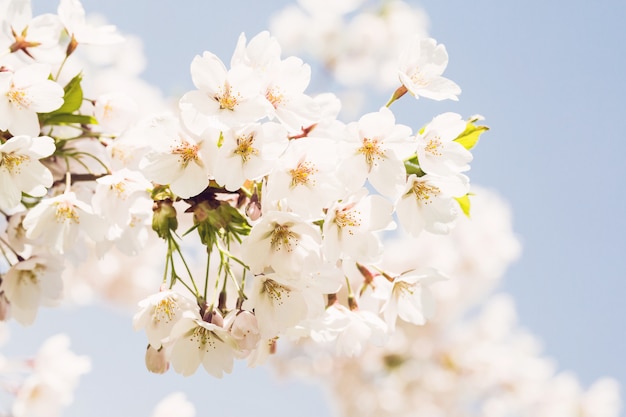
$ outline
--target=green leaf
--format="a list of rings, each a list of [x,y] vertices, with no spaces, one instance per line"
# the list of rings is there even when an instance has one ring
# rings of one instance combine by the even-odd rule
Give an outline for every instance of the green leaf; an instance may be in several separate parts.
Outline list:
[[[51,114],[42,121],[46,125],[52,125],[75,124],[97,124],[97,121],[94,117],[86,115],[79,115],[67,113],[63,113],[59,114]]]
[[[469,200],[470,193],[467,194],[461,197],[455,197],[455,199],[459,204],[464,214],[469,218],[470,216],[470,198]]]
[[[478,126],[473,123],[481,119],[478,117],[472,117],[468,122],[465,130],[454,140],[464,146],[467,150],[471,150],[478,142],[479,138],[481,134],[490,129],[486,126]]]
[[[418,177],[424,176],[425,174],[421,169],[419,164],[417,155],[414,156],[404,161],[404,165],[406,170],[407,176],[413,174],[414,174]]]
[[[64,102],[61,107],[50,114],[73,113],[81,107],[83,99],[83,93],[81,85],[82,78],[82,74],[80,73],[71,80],[68,83],[64,88]]]

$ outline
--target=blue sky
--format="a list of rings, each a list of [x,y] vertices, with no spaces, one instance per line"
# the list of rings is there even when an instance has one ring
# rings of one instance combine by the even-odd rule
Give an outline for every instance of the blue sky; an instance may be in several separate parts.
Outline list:
[[[514,211],[515,229],[523,244],[523,256],[510,270],[501,289],[515,296],[521,323],[543,340],[545,354],[556,359],[560,369],[575,371],[585,385],[602,376],[615,376],[626,388],[626,336],[625,327],[626,229],[625,202],[626,108],[626,59],[624,54],[626,1],[553,1],[426,0],[412,3],[424,7],[431,20],[430,34],[446,46],[451,59],[446,74],[463,88],[459,103],[419,101],[417,125],[444,111],[454,111],[467,116],[480,112],[491,129],[478,146],[470,175],[473,182],[495,189],[509,201]],[[15,343],[31,344],[63,329],[67,320],[73,330],[75,350],[94,355],[94,366],[100,367],[84,378],[77,402],[65,415],[82,416],[90,403],[98,408],[90,416],[149,415],[155,396],[179,389],[190,391],[198,407],[200,400],[222,415],[282,415],[317,416],[329,413],[321,392],[295,384],[276,386],[267,381],[267,371],[237,369],[235,375],[218,382],[201,373],[187,380],[172,373],[165,377],[147,376],[143,368],[144,335],[133,333],[127,316],[95,309],[68,311],[45,310],[36,334],[13,330]],[[82,1],[88,12],[100,12],[124,31],[142,37],[149,62],[146,78],[169,93],[190,89],[189,65],[193,56],[209,50],[228,60],[240,31],[251,35],[267,28],[271,12],[290,2],[239,0],[229,2],[144,0]],[[126,384],[114,379],[114,366],[130,373]],[[119,335],[112,339],[98,328],[119,327]],[[254,400],[243,403],[241,388]],[[45,11],[56,8],[46,0]],[[43,12],[42,1],[33,2]],[[89,333],[87,342],[78,337]]]

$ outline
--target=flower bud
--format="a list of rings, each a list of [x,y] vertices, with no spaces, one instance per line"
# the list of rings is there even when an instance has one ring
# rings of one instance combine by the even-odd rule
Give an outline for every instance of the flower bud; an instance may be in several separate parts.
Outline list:
[[[246,350],[252,350],[256,348],[261,338],[258,327],[256,316],[249,311],[241,310],[235,317],[230,328],[230,332],[240,348]]]
[[[146,351],[145,362],[146,366],[149,371],[154,373],[161,374],[165,373],[169,368],[169,362],[164,348],[156,349],[149,344]]]
[[[152,227],[161,238],[166,239],[169,235],[171,230],[176,230],[178,225],[176,214],[176,211],[171,200],[165,200],[155,201],[153,207],[153,214]]]

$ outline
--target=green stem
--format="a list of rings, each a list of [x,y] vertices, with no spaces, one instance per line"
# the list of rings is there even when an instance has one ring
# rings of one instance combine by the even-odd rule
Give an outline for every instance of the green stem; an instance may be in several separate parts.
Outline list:
[[[189,267],[177,242],[172,238],[170,238],[173,244],[175,249],[179,255],[181,259],[188,274],[194,289],[195,290],[194,295],[195,295],[197,299],[200,295],[200,294],[192,274]]]
[[[203,296],[206,301],[208,288],[209,278],[210,258],[211,256],[211,249],[207,247],[207,260],[206,264],[205,281]]]

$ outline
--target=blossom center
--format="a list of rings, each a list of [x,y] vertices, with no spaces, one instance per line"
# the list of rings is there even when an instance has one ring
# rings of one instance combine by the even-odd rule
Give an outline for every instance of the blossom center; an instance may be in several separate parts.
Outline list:
[[[169,298],[164,298],[157,303],[154,309],[153,316],[153,321],[157,323],[161,323],[162,322],[166,324],[170,322],[175,315],[178,308],[178,305],[175,299]]]
[[[25,91],[22,89],[18,89],[12,86],[6,94],[8,98],[9,102],[15,104],[18,109],[26,109],[31,105],[32,101]]]
[[[357,150],[364,155],[367,163],[370,168],[374,165],[376,165],[378,160],[382,159],[385,155],[385,151],[381,149],[380,142],[376,139],[363,138],[363,145]]]
[[[188,142],[183,140],[180,146],[173,149],[172,154],[179,155],[179,161],[183,167],[186,167],[191,161],[196,162],[198,161],[199,157],[198,158],[199,145],[195,144],[193,145]]]
[[[36,285],[39,283],[39,276],[36,269],[32,270],[26,270],[20,271],[20,273],[18,279],[19,282],[22,283],[26,282],[31,284]]]
[[[292,231],[288,225],[277,225],[272,232],[270,244],[273,251],[279,251],[284,247],[287,252],[293,252],[293,243],[297,244],[298,239],[298,235]]]
[[[233,95],[231,87],[227,82],[224,86],[224,91],[222,94],[218,94],[215,98],[218,102],[220,106],[220,109],[225,109],[233,111],[236,106],[238,105],[240,97],[239,93]]]
[[[211,349],[215,349],[216,346],[215,339],[212,334],[213,332],[201,326],[197,326],[193,331],[190,338],[191,341],[195,341],[199,345],[197,349],[204,349],[206,353]]]
[[[421,87],[425,87],[429,85],[429,81],[419,69],[416,69],[414,73],[410,76],[411,81],[417,86]]]
[[[313,186],[315,183],[315,179],[311,177],[318,172],[318,171],[312,163],[308,162],[300,162],[297,167],[289,171],[292,179],[291,182],[291,188],[294,188],[299,185],[306,185],[310,182]]]
[[[55,215],[57,222],[61,223],[64,222],[69,221],[77,224],[80,223],[79,216],[76,211],[74,207],[71,203],[67,202],[56,202],[56,210]]]
[[[252,155],[258,155],[258,149],[253,147],[254,141],[254,132],[248,135],[237,137],[237,146],[234,151],[234,154],[239,155],[245,164],[249,160]]]
[[[428,204],[432,202],[432,198],[437,196],[441,192],[439,188],[435,186],[426,184],[425,182],[415,181],[412,186],[412,190],[418,203],[424,204]]]
[[[435,136],[434,138],[429,140],[426,145],[424,150],[434,156],[442,156],[441,147],[442,149],[442,142],[439,136]]]
[[[281,104],[284,98],[283,94],[281,92],[278,88],[268,88],[265,95],[266,99],[272,104],[275,109]]]
[[[394,288],[393,291],[402,294],[406,294],[413,295],[415,291],[415,285],[404,281],[399,281],[394,284]]]
[[[359,227],[361,223],[360,222],[360,218],[357,216],[361,213],[353,211],[346,207],[342,209],[337,209],[335,213],[335,217],[334,221],[337,225],[340,230],[346,227]],[[348,233],[353,234],[353,230],[349,230]]]
[[[122,200],[126,199],[126,187],[125,183],[120,181],[120,182],[111,185],[110,187],[111,191],[115,192],[117,196],[117,198]]]
[[[24,161],[28,161],[30,158],[25,155],[19,155],[11,153],[0,153],[0,167],[3,167],[12,174],[20,173],[20,166]]]
[[[285,298],[289,298],[289,289],[270,279],[266,279],[263,285],[262,292],[265,292],[272,301],[280,305],[283,304],[283,295],[285,295]]]

